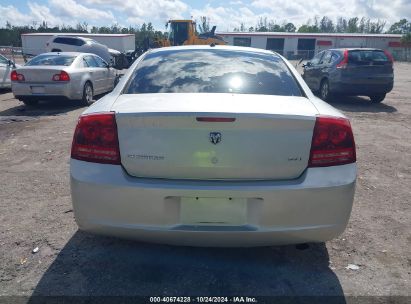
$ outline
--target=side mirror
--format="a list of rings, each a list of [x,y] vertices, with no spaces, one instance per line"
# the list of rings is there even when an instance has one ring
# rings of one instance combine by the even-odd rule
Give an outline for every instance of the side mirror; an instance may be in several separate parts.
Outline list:
[[[303,68],[308,67],[312,66],[312,63],[309,61],[302,65],[302,67],[305,67]]]

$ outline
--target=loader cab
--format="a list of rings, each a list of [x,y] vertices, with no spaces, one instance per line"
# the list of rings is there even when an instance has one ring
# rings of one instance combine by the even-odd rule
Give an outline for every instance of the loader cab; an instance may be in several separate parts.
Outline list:
[[[186,42],[193,33],[193,22],[190,20],[172,20],[174,21],[169,21],[169,27],[170,25],[168,40],[169,38],[170,45],[172,45],[177,46],[182,45]]]

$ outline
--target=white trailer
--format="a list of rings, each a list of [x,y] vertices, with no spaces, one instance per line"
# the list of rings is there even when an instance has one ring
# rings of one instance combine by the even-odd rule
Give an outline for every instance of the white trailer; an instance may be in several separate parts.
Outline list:
[[[21,35],[22,43],[22,50],[23,54],[28,55],[37,55],[46,52],[46,42],[52,37],[57,35],[68,36],[75,36],[89,38],[95,40],[100,43],[105,45],[109,48],[117,50],[123,52],[135,49],[135,34],[98,34],[76,33],[28,33]]]

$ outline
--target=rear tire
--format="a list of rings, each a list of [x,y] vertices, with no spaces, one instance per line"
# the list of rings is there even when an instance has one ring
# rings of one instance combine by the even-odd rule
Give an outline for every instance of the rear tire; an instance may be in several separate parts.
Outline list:
[[[34,106],[38,104],[39,100],[37,99],[25,99],[21,100],[25,105],[30,106]]]
[[[93,88],[90,82],[86,82],[83,89],[83,96],[81,101],[83,105],[88,106],[92,104],[93,102]]]
[[[329,81],[327,79],[323,79],[321,83],[319,92],[320,96],[321,99],[325,101],[329,101],[331,96],[330,92]]]
[[[385,92],[384,94],[380,94],[369,96],[371,100],[372,103],[380,103],[385,99],[386,95]]]

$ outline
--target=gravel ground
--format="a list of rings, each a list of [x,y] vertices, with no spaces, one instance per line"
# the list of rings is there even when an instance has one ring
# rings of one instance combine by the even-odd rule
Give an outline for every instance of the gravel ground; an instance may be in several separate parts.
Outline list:
[[[344,112],[352,121],[358,149],[357,153],[359,172],[355,201],[349,226],[340,237],[325,244],[310,244],[307,248],[303,246],[288,246],[240,249],[192,248],[147,244],[91,235],[78,231],[73,216],[69,190],[69,151],[73,132],[77,118],[84,109],[75,104],[50,102],[41,104],[38,108],[27,108],[8,91],[0,93],[0,295],[144,295],[148,296],[161,295],[288,295],[411,296],[411,223],[410,218],[411,152],[411,114],[409,89],[411,85],[411,64],[395,63],[395,87],[382,104],[371,104],[367,98],[346,98],[334,100],[332,104]],[[359,265],[359,270],[345,269],[350,264]],[[31,253],[38,246],[38,253]]]

